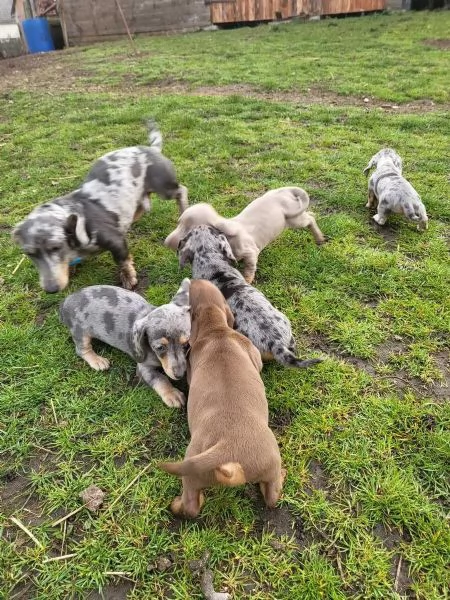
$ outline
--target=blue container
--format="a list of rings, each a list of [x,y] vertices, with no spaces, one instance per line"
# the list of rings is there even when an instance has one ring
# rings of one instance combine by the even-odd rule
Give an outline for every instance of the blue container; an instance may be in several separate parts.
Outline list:
[[[46,52],[55,50],[54,44],[49,24],[46,18],[30,18],[22,21],[22,25],[29,52],[32,53]]]

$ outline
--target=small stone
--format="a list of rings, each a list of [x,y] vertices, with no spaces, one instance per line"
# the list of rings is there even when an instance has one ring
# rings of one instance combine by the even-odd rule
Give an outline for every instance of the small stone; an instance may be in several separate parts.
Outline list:
[[[366,97],[362,100],[366,103],[369,103],[370,102],[369,98]]]
[[[395,335],[393,336],[396,341],[401,341],[404,339],[399,335]]]
[[[163,572],[170,568],[172,566],[172,562],[166,557],[162,556],[157,559],[156,563],[156,567],[158,571]]]
[[[83,501],[85,505],[91,512],[95,512],[102,506],[105,494],[101,489],[94,485],[90,485],[89,487],[84,490],[80,493],[80,497]]]
[[[278,551],[284,550],[285,546],[281,542],[276,539],[274,539],[269,541],[269,543],[272,548]]]

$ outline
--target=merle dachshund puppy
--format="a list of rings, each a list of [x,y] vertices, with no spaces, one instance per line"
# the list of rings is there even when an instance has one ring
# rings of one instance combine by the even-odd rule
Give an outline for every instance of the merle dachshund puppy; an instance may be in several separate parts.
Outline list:
[[[162,153],[162,136],[154,121],[149,121],[149,145],[124,148],[108,153],[94,163],[83,184],[75,191],[38,206],[13,231],[13,239],[31,259],[38,270],[41,287],[47,292],[52,293],[62,290],[67,286],[69,278],[69,265],[77,262],[80,258],[93,253],[109,251],[119,267],[121,284],[127,289],[131,289],[137,285],[136,271],[127,244],[126,235],[132,223],[141,217],[144,212],[150,210],[149,194],[154,191],[164,199],[176,199],[181,213],[187,206],[187,189],[178,183],[173,165]]]
[[[169,407],[182,407],[185,402],[184,394],[173,386],[165,375],[158,371],[161,367],[170,379],[177,380],[184,376],[187,364],[186,357],[190,332],[189,295],[190,279],[184,279],[180,287],[170,303],[157,307],[150,305],[144,298],[133,292],[124,290],[119,287],[103,285],[91,286],[68,296],[60,307],[60,319],[70,330],[75,346],[77,354],[82,358],[95,370],[107,370],[110,365],[109,360],[95,353],[90,343],[93,338],[100,340],[128,354],[137,362],[136,375],[155,391]]]
[[[299,360],[295,354],[295,345],[290,323],[286,316],[275,308],[261,292],[246,282],[242,274],[230,264],[236,261],[226,236],[212,226],[200,225],[192,230],[180,242],[178,250],[179,262],[182,268],[187,262],[192,263],[193,279],[207,279],[219,288],[227,301],[234,316],[234,328],[247,337],[259,350],[264,361],[274,359],[283,365],[290,367],[305,368],[323,361],[319,359]]]
[[[384,148],[372,157],[363,172],[366,176],[372,167],[376,167],[368,182],[368,197],[367,208],[375,207],[378,212],[371,218],[380,225],[384,225],[390,213],[403,214],[406,218],[416,223],[419,231],[428,229],[428,219],[425,207],[418,193],[402,174],[402,159],[392,148]]]

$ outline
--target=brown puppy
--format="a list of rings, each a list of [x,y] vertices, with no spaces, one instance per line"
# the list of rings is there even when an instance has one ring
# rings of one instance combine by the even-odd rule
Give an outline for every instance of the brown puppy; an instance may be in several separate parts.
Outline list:
[[[280,496],[285,474],[281,467],[281,459],[277,442],[268,425],[268,408],[264,385],[259,373],[262,367],[260,353],[246,337],[232,329],[233,316],[221,292],[210,282],[202,280],[192,280],[190,290],[191,322],[188,418],[191,440],[183,462],[160,464],[161,468],[168,472],[182,477],[183,489],[182,495],[173,500],[171,507],[173,513],[195,518],[199,513],[204,501],[202,490],[216,484],[235,486],[248,482],[259,483],[266,505],[271,508],[275,506]]]

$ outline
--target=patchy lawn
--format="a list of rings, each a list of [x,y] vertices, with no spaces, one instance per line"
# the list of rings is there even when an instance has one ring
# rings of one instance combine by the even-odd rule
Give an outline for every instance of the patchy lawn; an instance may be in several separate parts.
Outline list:
[[[138,37],[139,56],[132,56],[125,41],[0,62],[1,92],[0,135],[1,350],[0,451],[0,598],[97,598],[100,589],[106,598],[202,598],[198,577],[188,566],[209,550],[216,588],[230,591],[233,597],[272,600],[447,598],[450,538],[445,519],[449,495],[449,276],[447,236],[450,217],[448,181],[448,50],[449,12],[389,15],[166,37]],[[32,267],[11,244],[10,227],[39,203],[77,187],[93,159],[110,150],[147,141],[142,119],[153,114],[163,130],[166,155],[173,159],[192,202],[210,201],[226,215],[233,215],[267,188],[300,184],[309,191],[318,222],[330,241],[318,249],[307,232],[286,232],[261,254],[256,285],[292,319],[300,355],[325,355],[329,358],[317,368],[299,372],[268,364],[263,371],[272,422],[288,472],[283,501],[276,511],[265,510],[255,487],[210,490],[201,518],[192,523],[175,520],[167,508],[181,483],[154,467],[159,460],[183,455],[189,437],[184,413],[166,408],[151,390],[133,385],[134,366],[128,357],[107,346],[97,346],[113,362],[110,372],[95,373],[75,355],[73,345],[57,317],[57,305],[67,294],[89,284],[117,282],[112,259],[105,254],[83,262],[65,292],[52,296],[42,293]],[[367,182],[361,173],[372,153],[389,144],[404,158],[405,173],[424,199],[430,219],[430,229],[422,235],[399,216],[377,229],[365,207]],[[141,279],[140,292],[152,303],[167,302],[188,270],[179,271],[175,255],[161,245],[178,218],[175,203],[155,200],[153,211],[134,226],[129,238]],[[104,507],[96,515],[83,509],[54,527],[53,522],[82,506],[79,493],[93,482],[106,492]],[[38,543],[33,542],[10,517],[30,528]]]

